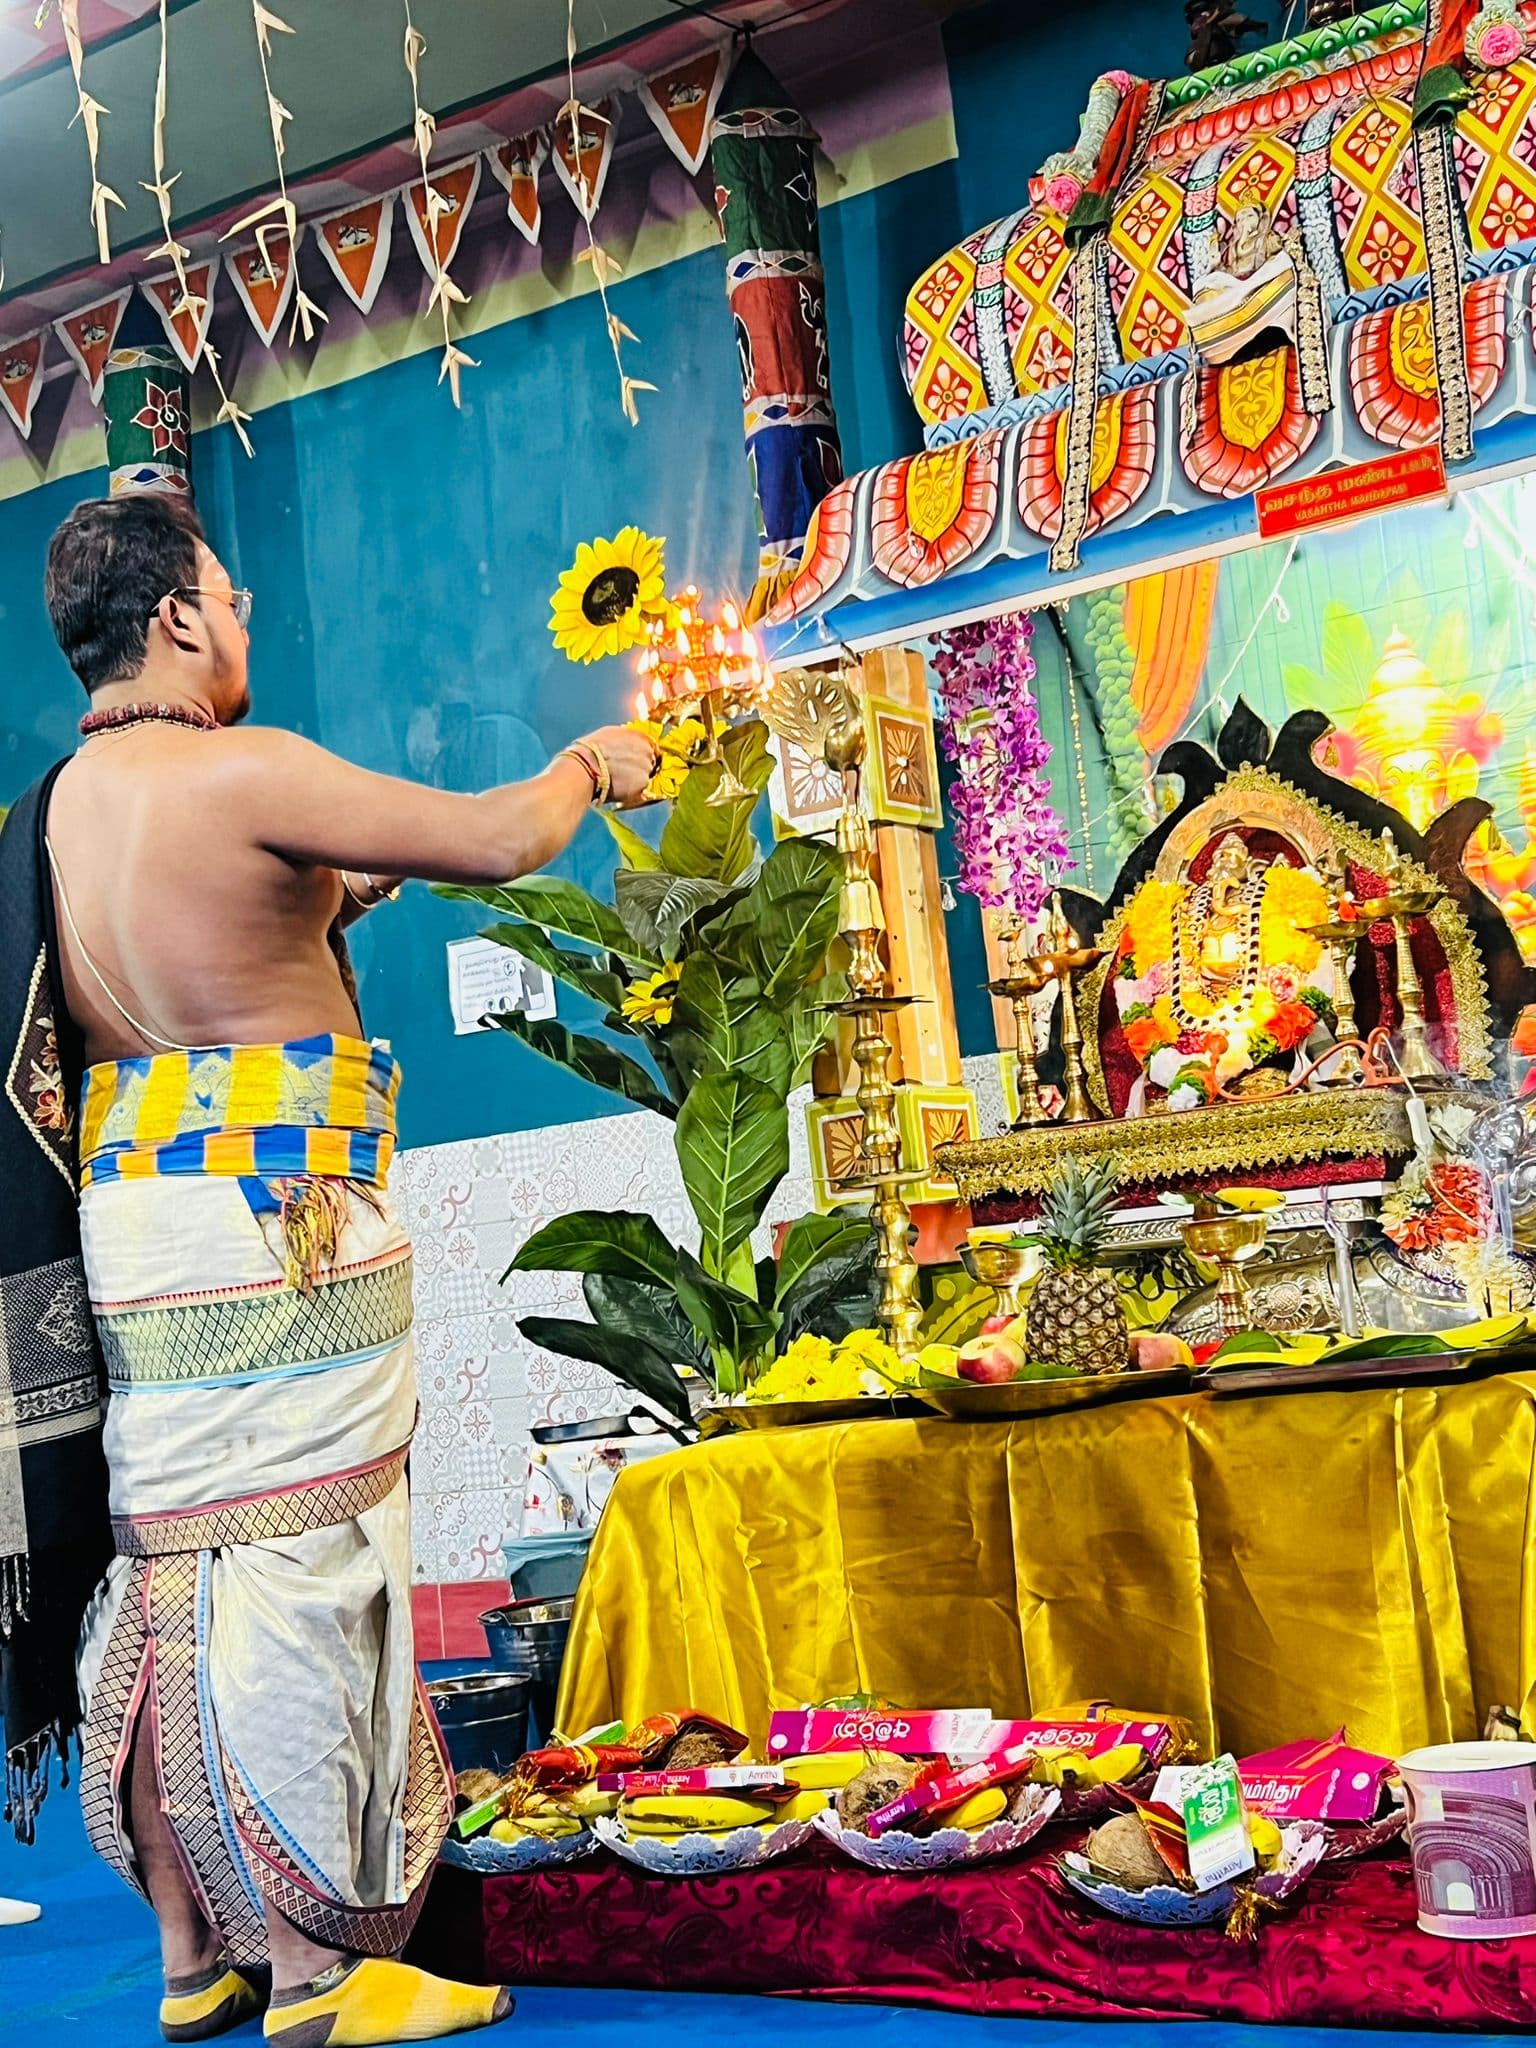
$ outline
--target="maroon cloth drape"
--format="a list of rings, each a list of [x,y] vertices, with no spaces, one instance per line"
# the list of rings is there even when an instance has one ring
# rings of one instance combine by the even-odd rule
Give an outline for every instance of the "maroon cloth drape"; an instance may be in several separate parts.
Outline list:
[[[1123,1924],[1079,1902],[1055,1874],[1054,1858],[1073,1837],[1051,1829],[1040,1848],[1020,1859],[912,1879],[871,1875],[822,1844],[764,1870],[710,1881],[653,1880],[601,1851],[584,1863],[536,1877],[489,1879],[440,1868],[410,1958],[445,1976],[522,1985],[796,1994],[901,2003],[995,2015],[1093,2019],[1171,2019],[1484,2032],[1536,2031],[1536,1940],[1463,1945],[1417,1932],[1412,1869],[1403,1853],[1323,1867],[1293,1907],[1264,1921],[1256,1941],[1233,1940],[1218,1928],[1172,1932]]]

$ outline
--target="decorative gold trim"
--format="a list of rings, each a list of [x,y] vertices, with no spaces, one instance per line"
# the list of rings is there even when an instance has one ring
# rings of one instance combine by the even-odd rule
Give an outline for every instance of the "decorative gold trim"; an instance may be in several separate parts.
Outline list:
[[[999,1194],[1043,1195],[1054,1182],[1064,1156],[1111,1162],[1118,1185],[1145,1186],[1202,1176],[1331,1158],[1406,1157],[1414,1150],[1405,1099],[1398,1091],[1373,1090],[1350,1093],[1331,1091],[1299,1095],[1280,1102],[1221,1103],[1208,1108],[1072,1127],[1053,1125],[940,1149],[936,1162],[955,1179],[962,1202]]]
[[[1377,873],[1383,849],[1368,833],[1265,768],[1241,765],[1177,826],[1162,849],[1148,879],[1175,880],[1201,847],[1225,827],[1264,824],[1292,841],[1315,865],[1331,847],[1340,850],[1348,859]],[[1451,898],[1444,898],[1428,916],[1447,958],[1457,1017],[1460,1075],[1474,1081],[1491,1077],[1492,1032],[1485,970],[1468,921]],[[1105,983],[1114,963],[1133,893],[1096,936],[1106,959],[1082,981],[1081,1003],[1094,1028],[1085,1031],[1085,1053],[1091,1093],[1108,1107],[1098,1031]],[[1404,856],[1400,865],[1404,888],[1439,890],[1443,885],[1426,867]],[[1226,802],[1229,797],[1247,799],[1240,806]]]

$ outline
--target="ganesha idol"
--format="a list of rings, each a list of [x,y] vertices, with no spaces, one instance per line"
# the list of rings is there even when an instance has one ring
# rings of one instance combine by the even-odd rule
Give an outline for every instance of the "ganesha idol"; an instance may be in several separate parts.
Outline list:
[[[1315,1054],[1328,1050],[1336,1017],[1333,963],[1309,928],[1325,925],[1333,914],[1332,897],[1320,876],[1298,862],[1291,850],[1255,857],[1238,830],[1230,830],[1201,852],[1178,881],[1147,880],[1129,903],[1111,975],[1125,1043],[1141,1070],[1126,1107],[1129,1115],[1160,1108],[1176,1111],[1208,1105],[1221,1094],[1240,1100],[1281,1094]]]

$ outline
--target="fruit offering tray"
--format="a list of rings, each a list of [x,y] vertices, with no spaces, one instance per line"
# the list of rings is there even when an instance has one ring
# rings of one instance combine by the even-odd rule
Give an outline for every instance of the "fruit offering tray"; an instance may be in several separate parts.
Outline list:
[[[1126,1401],[1155,1398],[1186,1392],[1193,1383],[1190,1369],[1179,1367],[1159,1370],[1129,1370],[1112,1374],[1026,1378],[1002,1383],[976,1384],[962,1378],[921,1384],[917,1396],[928,1408],[953,1421],[1008,1421],[1070,1410],[1088,1409]]]

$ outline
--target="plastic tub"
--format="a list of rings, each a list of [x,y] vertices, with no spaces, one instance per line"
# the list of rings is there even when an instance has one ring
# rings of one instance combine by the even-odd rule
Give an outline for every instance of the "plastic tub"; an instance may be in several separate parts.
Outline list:
[[[1401,1758],[1400,1768],[1406,1794],[1421,1929],[1429,1934],[1457,1940],[1492,1940],[1536,1935],[1536,1742],[1479,1741],[1424,1748]]]
[[[589,1530],[575,1530],[546,1537],[529,1537],[506,1543],[503,1547],[514,1602],[535,1599],[557,1599],[573,1597],[580,1582],[593,1532]]]
[[[528,1749],[529,1709],[533,1683],[529,1676],[502,1669],[471,1676],[430,1681],[426,1689],[436,1714],[455,1773],[479,1768],[505,1775]]]

